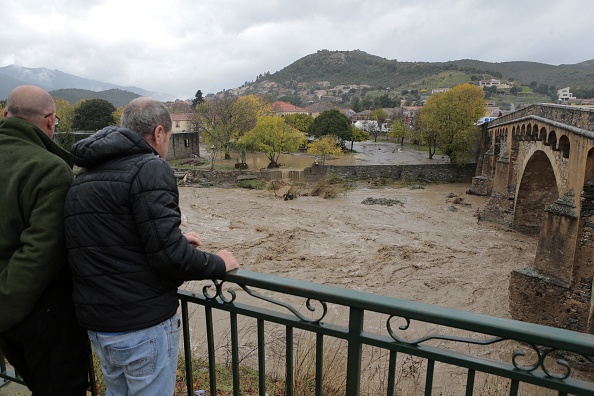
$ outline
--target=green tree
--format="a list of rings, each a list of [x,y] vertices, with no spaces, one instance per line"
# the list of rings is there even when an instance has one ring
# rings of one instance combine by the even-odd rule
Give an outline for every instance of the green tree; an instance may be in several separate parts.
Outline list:
[[[314,120],[309,130],[310,135],[316,137],[320,137],[324,135],[333,135],[337,137],[342,141],[347,141],[351,140],[352,130],[352,126],[351,122],[347,116],[343,114],[337,109],[330,109],[332,110],[327,110],[319,114]]]
[[[378,134],[380,133],[382,125],[388,117],[387,113],[383,110],[383,109],[379,108],[371,111],[370,115],[373,120],[377,121],[377,126],[376,128],[372,128],[371,132],[370,130],[372,136],[374,136],[374,141],[377,141]]]
[[[409,129],[404,124],[402,118],[397,118],[392,121],[390,126],[390,130],[387,135],[391,138],[394,138],[400,141],[401,146],[405,145],[404,144],[404,140],[409,134]]]
[[[124,106],[119,106],[112,114],[112,115],[116,124],[119,125],[120,123],[121,117],[123,113],[124,109]]]
[[[361,101],[360,97],[356,96],[358,97],[354,97],[351,102],[351,109],[357,113],[363,110],[364,109],[362,104]]]
[[[246,133],[239,141],[239,144],[253,151],[263,152],[270,161],[268,167],[273,168],[280,166],[278,163],[278,158],[282,152],[291,152],[296,151],[305,139],[305,135],[285,122],[282,117],[274,116],[263,116],[258,118],[255,128]]]
[[[192,107],[194,107],[194,108],[198,105],[204,102],[204,100],[203,95],[201,90],[198,90],[195,95],[194,99],[192,99]]]
[[[296,129],[302,132],[306,133],[309,129],[315,118],[307,114],[290,114],[283,117],[286,123],[287,123]]]
[[[340,140],[336,136],[332,135],[325,135],[321,137],[316,139],[311,143],[309,145],[307,150],[309,154],[312,154],[320,157],[319,162],[320,165],[324,165],[326,160],[330,156],[338,156],[343,154],[341,149]]]
[[[115,121],[112,114],[116,111],[115,105],[103,99],[89,99],[80,102],[75,106],[72,126],[73,130],[77,130],[96,131],[110,125],[114,125]]]
[[[350,151],[353,151],[353,148],[354,142],[361,142],[366,141],[370,139],[370,135],[366,132],[358,129],[353,126],[352,129],[351,142],[351,146]]]
[[[278,100],[281,101],[290,103],[296,106],[301,107],[303,106],[303,102],[302,98],[298,95],[284,95],[286,96],[279,97]]]
[[[56,128],[56,132],[68,132],[73,130],[72,125],[73,120],[74,116],[74,108],[67,100],[60,98],[53,98],[56,106],[56,113],[59,119],[60,119],[59,124]]]
[[[449,91],[436,94],[431,96],[421,110],[420,119],[422,134],[425,140],[432,142],[450,157],[450,161],[459,164],[469,162],[472,158],[472,152],[476,147],[480,138],[480,129],[474,125],[475,121],[485,114],[486,104],[483,91],[476,86],[469,84],[456,85]]]
[[[206,101],[196,106],[196,113],[194,117],[194,124],[196,129],[203,137],[206,144],[210,146],[212,158],[217,158],[219,152],[224,152],[225,158],[230,158],[230,150],[234,148],[234,143],[244,134],[255,127],[258,117],[270,112],[268,103],[262,99],[251,95],[239,98],[227,96],[224,97]]]

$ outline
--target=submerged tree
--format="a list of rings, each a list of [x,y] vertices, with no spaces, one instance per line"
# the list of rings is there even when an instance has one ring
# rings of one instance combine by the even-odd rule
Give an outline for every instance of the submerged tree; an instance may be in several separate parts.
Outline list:
[[[211,152],[223,152],[226,159],[230,158],[230,152],[234,147],[234,143],[248,131],[255,127],[258,117],[268,113],[269,106],[267,102],[252,95],[239,98],[228,96],[207,101],[197,105],[194,120],[195,127],[203,137],[206,144],[211,146]]]
[[[343,155],[342,150],[340,142],[340,139],[333,135],[325,135],[321,137],[314,140],[314,142],[310,143],[308,147],[308,153],[318,156],[320,157],[319,164],[324,165],[326,160],[330,156],[334,156]]]
[[[283,152],[292,152],[297,150],[304,141],[306,137],[302,133],[285,122],[282,117],[276,116],[263,116],[258,119],[255,128],[248,132],[239,140],[239,144],[243,145],[250,150],[255,151],[263,152],[269,160],[269,168],[279,167],[278,159]]]

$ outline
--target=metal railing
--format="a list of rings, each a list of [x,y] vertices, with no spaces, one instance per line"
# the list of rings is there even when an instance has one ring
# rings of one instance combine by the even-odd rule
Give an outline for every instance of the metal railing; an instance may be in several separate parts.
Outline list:
[[[181,302],[185,372],[185,389],[188,395],[194,395],[196,381],[193,363],[198,347],[208,366],[207,386],[202,385],[210,395],[216,395],[219,388],[218,368],[222,365],[228,367],[232,374],[232,394],[239,395],[245,380],[241,366],[249,365],[257,377],[256,385],[251,387],[250,394],[271,395],[267,380],[273,375],[284,384],[281,394],[288,396],[301,394],[294,389],[303,379],[294,375],[304,362],[299,355],[303,353],[297,333],[311,335],[313,356],[310,360],[312,385],[309,394],[321,395],[340,394],[349,396],[370,395],[464,394],[469,395],[507,394],[512,395],[553,394],[594,395],[594,335],[581,333],[383,296],[243,270],[237,270],[226,275],[223,281],[211,281],[198,292],[179,290],[178,296]],[[272,337],[269,328],[282,328],[282,363],[270,363],[272,353],[278,353],[278,348],[271,348]],[[0,378],[23,383],[7,373],[3,357],[0,361]],[[401,374],[414,372],[415,389],[404,391],[400,388],[403,382],[410,383],[411,377]],[[329,353],[342,362],[341,368],[329,367],[328,358]],[[228,336],[226,348],[220,346],[222,328]],[[326,383],[337,378],[340,385],[330,391]],[[251,360],[241,355],[247,344],[252,354]],[[491,381],[496,390],[485,390],[485,383]],[[246,320],[255,322],[253,327],[245,326]],[[382,354],[373,354],[372,350],[381,350]],[[406,366],[412,359],[417,363]],[[372,370],[376,376],[366,375]]]
[[[322,285],[242,270],[226,274],[224,281],[213,281],[212,287],[206,286],[198,293],[180,290],[178,294],[182,305],[186,383],[188,394],[193,395],[192,345],[190,308],[194,303],[203,306],[209,371],[209,394],[213,396],[218,388],[216,375],[217,359],[215,328],[228,326],[230,337],[230,362],[233,378],[233,394],[239,395],[241,386],[240,368],[239,317],[253,318],[257,324],[252,336],[257,353],[258,393],[266,396],[266,377],[270,371],[266,365],[268,343],[264,326],[280,326],[285,329],[284,394],[290,396],[294,394],[295,349],[294,330],[312,333],[315,341],[315,388],[311,394],[324,395],[324,373],[325,339],[338,339],[344,341],[345,371],[331,376],[344,376],[344,387],[340,391],[349,396],[361,395],[362,371],[376,360],[366,349],[377,348],[386,352],[386,380],[381,393],[366,393],[394,395],[398,386],[397,368],[403,366],[398,357],[412,356],[420,359],[425,381],[413,394],[431,395],[434,385],[444,387],[443,378],[451,378],[448,366],[464,371],[461,392],[453,382],[448,394],[486,394],[484,390],[475,390],[478,373],[499,378],[499,386],[511,395],[522,394],[521,388],[525,386],[554,390],[559,394],[594,395],[594,383],[588,373],[594,374],[594,336],[587,334],[388,297],[369,293]],[[430,330],[419,337],[406,337],[415,325],[429,325]],[[328,311],[339,312],[345,309],[345,315],[336,314],[337,323],[329,323]],[[224,322],[213,320],[213,313],[226,311]],[[495,350],[506,359],[485,358],[494,354],[484,349]],[[297,298],[303,300],[302,307],[286,302]],[[439,385],[436,380],[436,372],[445,372]],[[578,371],[587,379],[574,378]]]

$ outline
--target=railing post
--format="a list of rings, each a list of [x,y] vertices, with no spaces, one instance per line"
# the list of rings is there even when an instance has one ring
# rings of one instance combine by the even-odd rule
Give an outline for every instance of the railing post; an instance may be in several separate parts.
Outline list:
[[[360,337],[363,329],[364,309],[351,307],[350,310],[348,339],[347,376],[346,396],[359,396],[360,392],[361,358],[362,358],[362,346]]]
[[[193,392],[192,361],[190,340],[189,319],[188,306],[188,302],[182,299],[181,304],[183,333],[184,347],[185,374],[186,376],[186,385],[188,396],[192,396]]]

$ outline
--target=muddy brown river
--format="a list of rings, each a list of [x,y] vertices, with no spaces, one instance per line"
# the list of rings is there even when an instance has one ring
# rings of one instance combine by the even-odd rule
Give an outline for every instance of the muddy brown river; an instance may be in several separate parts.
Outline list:
[[[487,198],[466,194],[470,184],[428,184],[421,188],[399,187],[375,187],[362,181],[353,189],[330,199],[312,196],[301,196],[285,201],[272,191],[260,191],[239,189],[180,187],[180,202],[184,231],[196,231],[202,236],[204,250],[215,252],[224,248],[231,250],[239,260],[243,269],[311,282],[363,291],[404,299],[501,317],[509,318],[508,288],[510,273],[513,269],[532,266],[537,242],[536,237],[524,235],[496,224],[477,221],[476,212],[485,205]],[[339,160],[355,163],[425,163],[448,162],[444,159],[428,160],[425,153],[407,152],[367,142],[357,155]],[[436,371],[437,394],[456,395],[464,383],[464,375],[447,367]],[[247,356],[254,348],[255,324],[246,321],[239,324],[244,330],[240,339]],[[203,315],[196,308],[193,312],[192,332],[195,343],[204,345]],[[221,335],[219,341],[229,346],[229,319],[222,318],[217,321],[216,333]],[[490,350],[481,355],[509,361],[510,353]],[[186,282],[181,288],[194,291],[201,291],[202,282]],[[419,378],[412,380],[409,394],[417,394]],[[479,394],[496,394],[506,387],[497,382],[493,393],[489,390]],[[339,322],[345,317],[331,312],[326,319]],[[422,336],[435,329],[420,328],[412,337]],[[272,366],[283,367],[282,352]],[[391,200],[392,205],[370,204],[382,200]],[[409,371],[405,363],[399,369],[400,375]],[[377,394],[375,389],[362,390],[362,394]],[[487,378],[480,386],[489,387],[493,383]],[[377,384],[378,378],[370,378],[365,384]],[[410,360],[413,368],[420,363]],[[385,326],[379,320],[376,327]],[[216,359],[225,359],[224,353]]]

